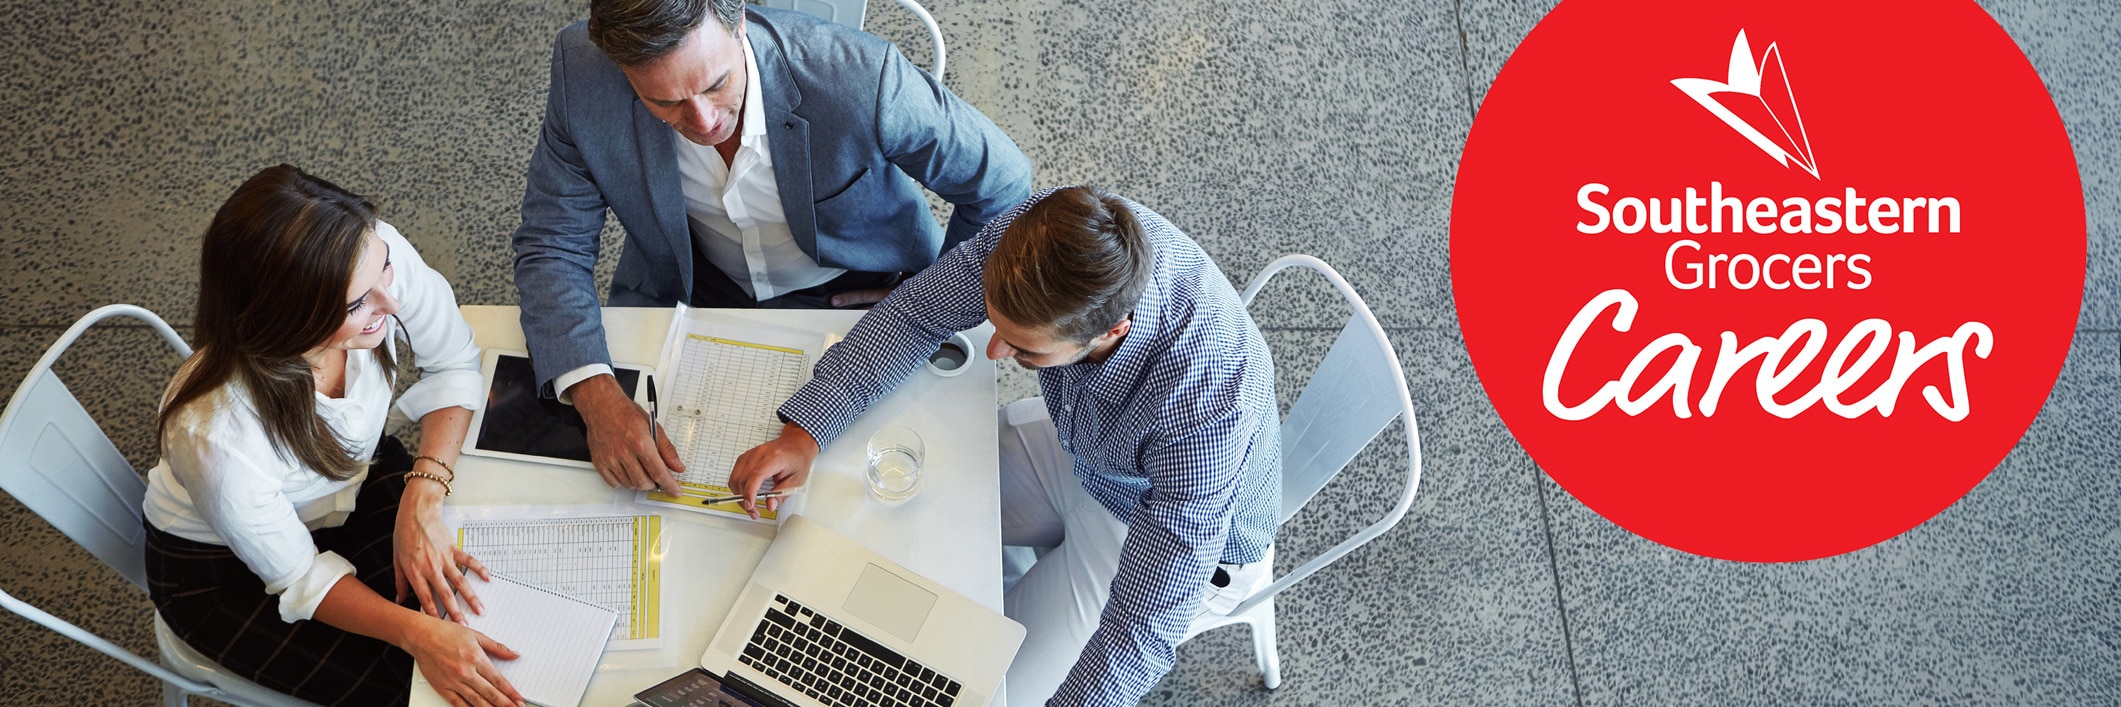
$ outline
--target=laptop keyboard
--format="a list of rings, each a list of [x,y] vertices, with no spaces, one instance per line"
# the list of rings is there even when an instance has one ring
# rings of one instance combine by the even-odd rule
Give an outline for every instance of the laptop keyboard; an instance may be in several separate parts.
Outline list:
[[[837,707],[953,707],[962,685],[785,597],[777,595],[737,660],[820,702]]]

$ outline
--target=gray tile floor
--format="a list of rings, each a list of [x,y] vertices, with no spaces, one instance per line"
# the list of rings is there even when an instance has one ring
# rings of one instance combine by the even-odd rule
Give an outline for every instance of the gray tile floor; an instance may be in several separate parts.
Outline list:
[[[1280,252],[1311,251],[1340,267],[1371,302],[1398,345],[1415,396],[1426,460],[1423,494],[1403,526],[1291,593],[1281,605],[1282,689],[1262,690],[1241,627],[1195,639],[1147,703],[1208,704],[2121,703],[2121,486],[2109,472],[2121,464],[2121,233],[2121,80],[2110,54],[2121,41],[2121,7],[2059,0],[1984,1],[2040,70],[2072,135],[2086,191],[2091,260],[2076,347],[2046,409],[2008,460],[1963,501],[1908,534],[1863,552],[1797,565],[1747,565],[1682,556],[1615,528],[1546,479],[1503,428],[1468,365],[1449,290],[1446,228],[1452,175],[1475,108],[1509,53],[1553,3],[1543,0],[1102,3],[1077,0],[935,0],[929,4],[951,41],[950,84],[1020,141],[1046,184],[1098,182],[1148,203],[1200,240],[1239,282]],[[64,326],[96,305],[126,300],[188,322],[198,230],[236,181],[262,165],[289,160],[372,197],[471,303],[513,303],[506,246],[543,92],[550,34],[582,13],[580,2],[298,3],[271,0],[45,3],[9,1],[10,39],[0,43],[0,202],[10,206],[0,234],[0,395],[12,388]],[[9,499],[0,499],[0,588],[150,655],[146,599]],[[0,615],[0,704],[147,704],[153,682],[16,617]],[[92,332],[61,370],[138,466],[152,462],[147,426],[155,394],[174,363],[142,328]],[[1379,444],[1324,499],[1335,512],[1306,512],[1285,531],[1284,569],[1362,524],[1404,453]],[[1291,392],[1338,326],[1322,287],[1278,284],[1259,311]],[[871,28],[926,62],[925,41],[894,6],[876,3]],[[1004,396],[1030,395],[1029,376],[1009,373]]]

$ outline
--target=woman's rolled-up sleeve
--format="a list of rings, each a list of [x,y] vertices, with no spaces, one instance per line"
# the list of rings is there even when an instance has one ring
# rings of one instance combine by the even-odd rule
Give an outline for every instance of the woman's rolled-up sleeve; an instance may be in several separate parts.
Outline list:
[[[246,566],[264,582],[267,593],[279,595],[279,618],[289,623],[310,618],[339,578],[356,573],[353,564],[334,552],[319,553],[294,504],[281,491],[281,480],[265,466],[274,460],[255,458],[245,450],[271,449],[264,443],[262,430],[239,430],[223,426],[209,430],[194,429],[170,434],[165,440],[164,456],[174,477],[184,487],[202,518]]]
[[[375,227],[390,249],[396,273],[390,291],[401,304],[397,315],[411,344],[413,358],[422,372],[421,380],[409,387],[396,403],[399,410],[414,420],[436,410],[453,406],[476,411],[484,401],[484,387],[481,372],[481,350],[474,340],[473,332],[459,310],[452,288],[443,276],[428,266],[407,240],[394,227],[379,221]]]

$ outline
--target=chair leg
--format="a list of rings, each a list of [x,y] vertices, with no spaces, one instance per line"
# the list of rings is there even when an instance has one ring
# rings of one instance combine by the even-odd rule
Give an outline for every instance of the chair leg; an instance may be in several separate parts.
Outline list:
[[[188,707],[188,694],[173,684],[164,681],[161,685],[163,707]]]
[[[1252,634],[1256,659],[1262,674],[1264,686],[1270,690],[1277,689],[1281,683],[1280,666],[1276,636],[1274,604],[1269,600],[1254,610],[1249,624]]]

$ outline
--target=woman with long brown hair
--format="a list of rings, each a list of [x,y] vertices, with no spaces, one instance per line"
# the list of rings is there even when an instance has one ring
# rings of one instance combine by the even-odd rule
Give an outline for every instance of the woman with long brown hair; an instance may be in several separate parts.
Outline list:
[[[242,184],[217,212],[204,237],[194,338],[198,346],[168,387],[159,421],[162,460],[150,472],[145,512],[150,593],[160,615],[181,640],[231,672],[273,689],[319,704],[404,704],[415,660],[439,693],[458,705],[520,705],[521,699],[488,658],[513,659],[517,654],[460,623],[466,612],[483,609],[460,567],[485,575],[478,561],[454,546],[439,513],[473,409],[482,401],[479,353],[449,285],[365,199],[285,164],[265,169]],[[423,374],[395,406],[422,426],[417,456],[383,433],[401,354],[411,354]]]

